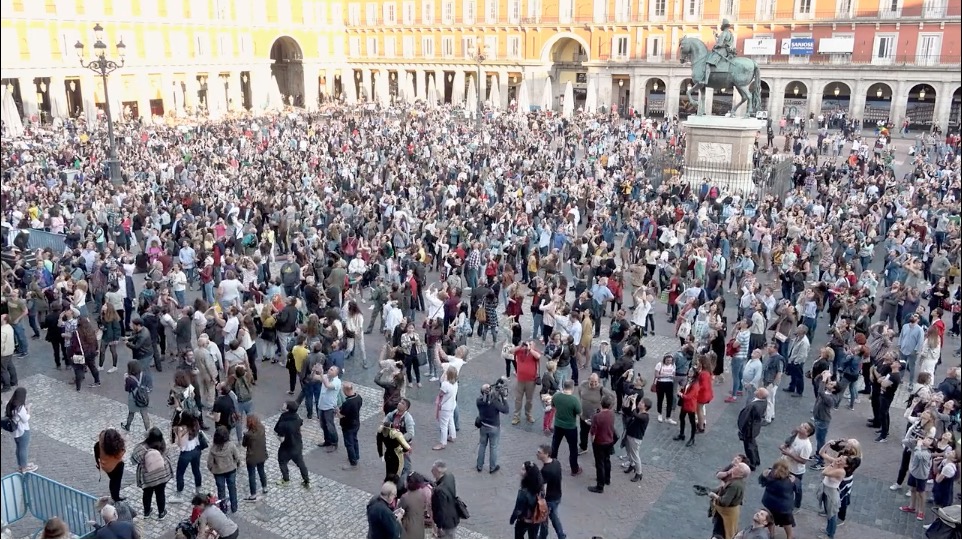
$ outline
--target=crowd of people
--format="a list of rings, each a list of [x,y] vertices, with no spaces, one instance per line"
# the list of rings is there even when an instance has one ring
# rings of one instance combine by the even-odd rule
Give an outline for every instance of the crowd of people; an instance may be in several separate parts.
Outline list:
[[[709,180],[686,182],[676,172],[648,175],[655,156],[685,147],[679,121],[582,114],[571,121],[546,113],[490,112],[479,132],[450,107],[362,108],[332,105],[322,114],[287,113],[156,125],[129,122],[118,127],[123,181],[111,182],[98,132],[72,120],[57,131],[35,126],[3,148],[2,207],[10,256],[3,263],[2,390],[16,388],[5,407],[21,473],[38,469],[29,460],[30,388],[19,387],[15,360],[37,352],[27,333],[50,344],[55,370],[72,369],[74,390],[103,385],[130,351],[123,378],[129,413],[124,425],[103,429],[94,448],[98,466],[110,479],[103,531],[121,506],[125,462],[143,491],[142,517],[165,518],[169,502],[192,503],[194,515],[177,529],[181,534],[239,537],[237,475],[246,467],[251,502],[268,493],[266,427],[253,402],[267,363],[286,367],[289,397],[274,427],[281,487],[290,482],[289,463],[298,467],[303,489],[312,489],[301,426],[317,415],[326,452],[346,452],[348,471],[359,466],[362,398],[357,391],[371,364],[384,399],[375,442],[385,465],[384,483],[366,508],[371,538],[453,537],[469,510],[459,498],[449,462],[434,460],[429,476],[413,470],[410,454],[416,425],[407,390],[436,385],[434,412],[439,456],[459,437],[462,415],[474,416],[480,436],[476,468],[497,474],[502,418],[534,424],[550,438],[525,462],[511,521],[517,538],[566,537],[559,515],[563,478],[559,455],[565,442],[570,475],[582,475],[579,457],[591,452],[596,475],[589,492],[602,493],[613,483],[611,458],[624,448],[623,470],[632,482],[644,482],[644,440],[652,414],[689,447],[707,430],[707,406],[717,406],[716,393],[740,409],[737,431],[744,448],[707,488],[715,538],[769,538],[779,526],[791,537],[806,473],[822,477],[817,498],[830,539],[844,520],[867,432],[828,437],[842,403],[870,402],[876,443],[902,440],[902,464],[892,490],[911,489],[911,502],[900,509],[927,520],[926,505],[951,506],[958,472],[960,373],[955,367],[936,377],[949,338],[959,336],[959,138],[917,147],[902,177],[894,170],[891,145],[868,142],[845,123],[819,126],[843,140],[833,159],[805,136],[792,153],[759,142],[758,155],[795,162],[787,196],[733,192]],[[791,430],[777,462],[763,469],[756,438],[776,420],[776,396],[804,397],[809,386],[813,418]],[[487,343],[504,359],[504,378],[481,387],[475,411],[459,411],[459,381],[472,343]],[[678,349],[643,369],[646,339],[656,328],[678,338]],[[766,495],[747,529],[739,520],[748,478],[757,470]],[[67,249],[29,249],[29,228],[61,236]],[[171,410],[171,433],[152,426],[148,411],[159,394]],[[126,447],[137,414],[147,434],[127,454]],[[218,495],[201,494],[203,454]],[[905,395],[907,430],[890,416]],[[364,345],[374,331],[386,342],[377,356]],[[172,370],[170,395],[161,376]],[[184,492],[187,469],[195,485]],[[897,454],[881,446],[864,451]],[[812,344],[827,331],[825,347]]]

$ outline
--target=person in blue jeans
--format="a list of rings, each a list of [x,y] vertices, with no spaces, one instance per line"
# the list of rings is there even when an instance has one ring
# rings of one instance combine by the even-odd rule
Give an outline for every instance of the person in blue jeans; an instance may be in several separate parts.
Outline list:
[[[838,386],[836,381],[831,380],[831,370],[825,370],[812,381],[817,389],[815,405],[813,409],[813,423],[815,427],[815,456],[816,464],[812,467],[817,470],[824,467],[824,462],[818,452],[825,444],[832,417],[832,412],[838,403]]]
[[[225,495],[229,496],[230,509],[232,513],[236,513],[238,508],[238,502],[236,484],[236,478],[237,468],[241,465],[240,454],[236,445],[230,440],[229,429],[225,426],[218,426],[213,437],[213,443],[209,451],[207,461],[208,468],[214,477],[222,510],[227,511]]]
[[[849,457],[842,455],[831,460],[822,471],[822,482],[819,493],[819,505],[823,509],[827,519],[825,535],[830,539],[835,538],[838,522],[838,513],[840,506],[840,485],[845,476],[845,468]]]
[[[242,445],[246,450],[245,459],[249,483],[249,496],[244,499],[247,501],[257,501],[257,481],[260,480],[261,487],[264,494],[268,493],[265,465],[268,456],[265,429],[258,415],[252,414],[247,416],[246,423],[246,430],[243,436]]]
[[[200,463],[202,452],[206,444],[206,435],[202,434],[196,417],[185,413],[181,413],[179,423],[172,428],[174,441],[179,447],[179,452],[175,477],[176,493],[170,500],[174,503],[184,502],[183,492],[185,485],[185,476],[187,469],[191,468],[194,481],[195,493],[199,493],[202,485],[202,479]]]
[[[476,402],[478,413],[476,424],[480,431],[480,438],[476,466],[477,471],[481,472],[484,467],[485,450],[488,449],[489,472],[493,474],[501,468],[498,462],[498,449],[500,437],[501,421],[501,416],[509,413],[505,394],[500,390],[507,388],[500,383],[494,387],[485,383],[481,388],[481,393]]]
[[[545,488],[545,498],[549,513],[548,520],[543,523],[538,535],[539,539],[547,539],[549,531],[548,524],[550,523],[559,539],[565,539],[566,535],[558,512],[562,495],[561,487],[563,474],[561,464],[551,457],[551,444],[540,444],[535,457],[543,464],[541,470]]]

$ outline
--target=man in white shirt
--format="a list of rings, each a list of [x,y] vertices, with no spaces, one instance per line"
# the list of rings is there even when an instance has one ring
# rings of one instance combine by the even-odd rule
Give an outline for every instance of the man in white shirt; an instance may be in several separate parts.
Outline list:
[[[795,488],[795,499],[794,506],[798,510],[801,506],[804,482],[803,478],[807,468],[807,463],[813,452],[813,446],[810,438],[815,429],[811,422],[804,422],[793,431],[793,437],[780,446],[781,453],[789,460],[790,473],[796,477]]]

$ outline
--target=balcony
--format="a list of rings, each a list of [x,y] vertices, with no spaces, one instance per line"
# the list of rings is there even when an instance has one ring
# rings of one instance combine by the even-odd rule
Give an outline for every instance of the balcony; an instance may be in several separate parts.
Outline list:
[[[921,67],[944,66],[959,66],[962,62],[962,55],[898,55],[882,58],[848,58],[840,61],[841,54],[814,54],[808,56],[808,64],[823,65],[858,66],[882,65],[887,66],[916,66]],[[760,65],[794,64],[793,56],[770,56],[756,58]]]
[[[901,17],[902,13],[901,8],[893,9],[883,8],[879,10],[879,15],[878,15],[880,19],[891,20],[896,19]]]

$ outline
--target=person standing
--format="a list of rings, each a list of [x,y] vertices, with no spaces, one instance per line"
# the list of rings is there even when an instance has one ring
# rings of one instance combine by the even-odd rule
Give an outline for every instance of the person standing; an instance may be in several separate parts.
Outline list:
[[[344,382],[341,386],[344,398],[338,410],[338,415],[349,463],[343,470],[349,470],[357,467],[359,460],[359,446],[357,437],[361,421],[360,414],[362,407],[362,397],[355,391],[354,384],[350,382]]]
[[[326,449],[326,452],[331,453],[336,451],[338,447],[338,436],[335,422],[338,400],[341,393],[342,383],[339,377],[339,367],[331,366],[321,378],[320,391],[318,399],[318,415],[324,439],[318,446]]]
[[[13,358],[15,351],[15,335],[13,327],[9,322],[7,313],[0,315],[0,382],[2,382],[2,386],[0,386],[0,392],[5,392],[9,391],[14,387],[18,386],[18,379],[16,369],[13,363]]]
[[[243,500],[252,502],[257,500],[257,480],[260,479],[261,489],[264,494],[268,494],[267,480],[265,468],[265,464],[268,457],[265,428],[257,414],[247,415],[246,424],[246,429],[243,436],[242,445],[246,450],[245,461],[249,483],[249,496]]]
[[[769,424],[774,420],[775,414],[775,396],[779,388],[783,372],[785,368],[786,359],[778,352],[779,346],[777,341],[772,341],[768,343],[766,352],[763,363],[762,383],[768,392],[767,403],[763,425]]]
[[[214,433],[213,442],[207,457],[207,467],[214,476],[218,498],[221,502],[221,508],[225,513],[227,509],[227,502],[224,497],[229,497],[230,511],[236,514],[238,507],[236,483],[237,470],[240,466],[240,454],[236,446],[230,439],[230,432],[223,426],[219,426]]]
[[[558,510],[562,497],[562,468],[560,463],[551,457],[552,447],[547,444],[540,444],[536,454],[537,458],[542,464],[541,473],[545,488],[544,495],[548,508],[548,520],[542,524],[538,537],[545,540],[548,536],[548,524],[549,520],[559,540],[566,538],[562,523],[558,514]]]
[[[550,455],[552,459],[557,459],[559,446],[562,440],[567,441],[570,465],[572,477],[581,474],[582,470],[578,463],[578,421],[582,413],[581,401],[574,394],[574,381],[569,379],[564,381],[562,391],[557,393],[553,396],[552,403],[555,413]]]
[[[391,510],[397,498],[397,486],[392,482],[383,482],[380,493],[369,501],[366,508],[366,514],[368,525],[367,539],[400,539],[402,531],[400,520],[404,515],[403,511]]]
[[[804,325],[798,325],[788,347],[787,372],[790,378],[790,382],[787,391],[795,397],[802,397],[804,390],[804,368],[810,349],[810,341],[808,337],[808,327]]]
[[[174,475],[174,468],[170,461],[164,436],[159,428],[153,427],[148,432],[144,440],[135,447],[131,456],[131,461],[136,467],[136,484],[143,489],[143,517],[149,517],[151,513],[151,501],[156,498],[158,512],[157,518],[162,521],[167,514],[166,507],[166,485]]]
[[[536,389],[536,383],[538,375],[541,353],[533,348],[533,342],[523,342],[514,351],[517,375],[515,398],[514,414],[511,424],[516,425],[520,423],[521,408],[523,400],[526,419],[529,423],[534,423],[532,412],[532,402]]]
[[[813,376],[813,382],[817,390],[816,400],[813,409],[813,421],[815,428],[815,446],[816,454],[814,468],[820,471],[823,467],[823,460],[819,452],[825,443],[832,419],[832,412],[838,404],[839,399],[836,381],[831,380],[831,370],[825,370],[818,376]]]
[[[509,412],[508,406],[499,390],[492,391],[491,385],[485,383],[481,388],[481,394],[475,402],[478,410],[479,434],[479,442],[476,466],[478,472],[483,471],[485,451],[487,447],[489,454],[489,472],[494,475],[500,468],[498,461],[498,451],[500,436],[501,420],[500,416]]]
[[[144,425],[145,431],[149,431],[151,427],[151,422],[148,415],[149,395],[146,385],[144,383],[145,378],[139,362],[133,361],[129,361],[127,367],[127,371],[124,382],[124,388],[127,393],[127,397],[128,413],[126,422],[121,425],[125,432],[130,430],[134,416],[139,413],[142,419]]]
[[[27,318],[29,310],[25,301],[20,296],[20,290],[15,288],[10,291],[10,296],[6,302],[7,311],[6,315],[14,335],[15,355],[20,358],[26,357],[28,353],[28,342],[23,325],[24,318]]]
[[[517,494],[515,504],[508,523],[514,526],[514,538],[519,539],[527,538],[532,539],[537,538],[543,525],[546,521],[546,515],[538,515],[539,498],[543,492],[544,484],[540,471],[534,463],[528,461],[523,464],[523,469],[520,488]]]
[[[754,399],[746,404],[739,414],[737,424],[739,437],[742,441],[749,466],[752,472],[760,465],[760,457],[756,439],[760,432],[764,418],[767,405],[767,390],[759,387],[754,394]]]
[[[780,447],[781,454],[788,459],[789,472],[795,478],[794,489],[794,508],[797,510],[801,508],[803,493],[803,479],[807,469],[807,464],[813,452],[813,446],[810,438],[816,429],[811,422],[804,422],[792,431],[792,435]],[[778,526],[784,526],[780,522]]]
[[[586,488],[593,493],[603,493],[605,486],[611,484],[611,458],[616,440],[615,425],[615,416],[612,410],[614,398],[606,394],[601,400],[601,410],[591,417],[590,428],[590,434],[592,438],[592,449],[595,461],[596,475],[596,485]]]
[[[30,425],[29,427],[31,405],[26,402],[27,390],[22,387],[17,387],[5,408],[4,416],[14,422],[14,429],[12,433],[15,443],[15,452],[18,470],[22,474],[36,471],[38,467],[28,461],[28,454],[30,438]]]
[[[383,421],[383,425],[388,426],[400,432],[408,445],[413,444],[416,426],[415,421],[411,413],[409,412],[411,403],[407,398],[401,398],[396,407],[396,409],[387,413]],[[406,485],[406,481],[407,477],[410,473],[412,467],[409,453],[406,450],[403,454],[402,465],[402,469],[400,475],[400,483]]]
[[[435,488],[432,494],[431,505],[437,538],[455,538],[457,528],[461,520],[461,516],[458,510],[458,501],[455,477],[448,472],[446,463],[440,460],[434,462],[431,471],[435,481]]]
[[[298,405],[296,401],[287,401],[274,428],[275,434],[282,439],[278,451],[278,464],[283,477],[278,484],[285,487],[290,481],[288,463],[293,461],[301,473],[302,485],[305,489],[310,489],[309,473],[303,458],[303,441],[301,432],[302,420],[297,413]]]
[[[606,395],[614,401],[614,393],[604,388],[600,378],[597,374],[592,373],[587,380],[582,382],[578,387],[578,398],[581,402],[582,414],[580,418],[579,447],[581,453],[587,453],[590,430],[591,417],[602,410],[601,402]]]
[[[649,422],[649,412],[653,402],[648,398],[637,399],[637,394],[629,398],[634,405],[627,414],[628,409],[622,409],[627,412],[624,417],[625,425],[624,436],[630,465],[622,471],[626,474],[635,473],[631,479],[632,483],[642,481],[641,464],[641,442],[645,435]]]

